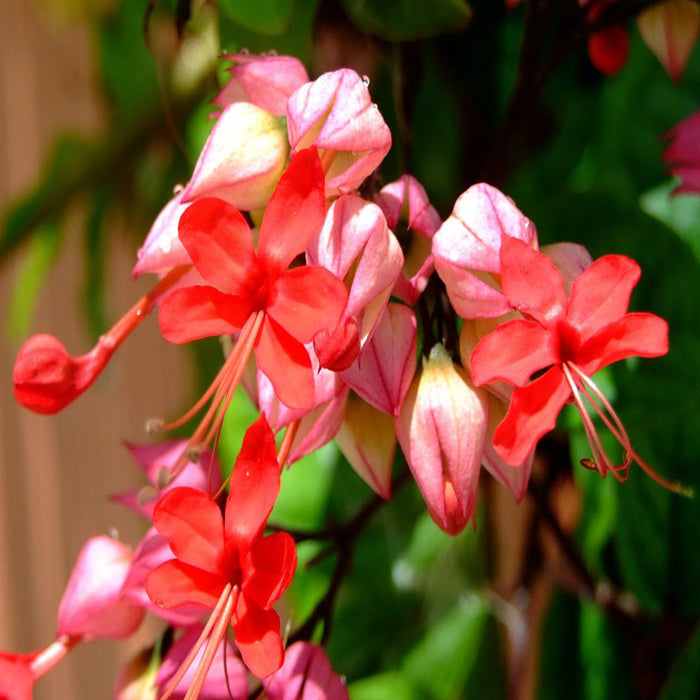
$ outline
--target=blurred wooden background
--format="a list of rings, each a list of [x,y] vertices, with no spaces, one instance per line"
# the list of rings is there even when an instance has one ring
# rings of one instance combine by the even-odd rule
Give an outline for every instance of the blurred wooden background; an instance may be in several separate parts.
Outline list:
[[[15,405],[12,395],[12,369],[20,340],[8,336],[5,321],[11,294],[24,251],[20,250],[0,267],[0,550],[0,649],[26,652],[43,647],[54,639],[58,605],[75,559],[87,538],[116,528],[122,540],[134,545],[145,530],[145,523],[107,500],[107,495],[144,483],[120,441],[146,441],[143,426],[148,417],[176,415],[187,395],[190,378],[185,350],[168,345],[160,336],[155,318],[148,319],[122,348],[98,383],[74,405],[55,417],[39,417]],[[103,126],[103,114],[94,78],[92,45],[84,26],[52,17],[30,0],[2,0],[0,12],[0,209],[35,182],[56,133],[71,128],[96,134]],[[95,341],[87,334],[82,304],[81,214],[78,210],[68,228],[58,262],[42,291],[31,332],[50,332],[59,337],[72,354],[83,354]],[[113,679],[119,664],[152,638],[153,620],[134,639],[116,643],[101,641],[79,646],[55,671],[37,682],[35,697],[40,700],[97,699],[110,697]],[[110,317],[115,321],[146,288],[150,281],[133,282],[130,273],[137,251],[114,234],[107,285]]]

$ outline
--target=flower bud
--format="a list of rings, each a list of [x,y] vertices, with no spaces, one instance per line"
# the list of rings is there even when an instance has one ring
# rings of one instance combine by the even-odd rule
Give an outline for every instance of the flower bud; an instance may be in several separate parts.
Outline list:
[[[58,619],[58,636],[66,635],[87,640],[97,638],[122,638],[130,635],[139,627],[145,613],[122,596],[122,588],[131,565],[132,553],[125,544],[106,536],[92,537],[84,546],[78,558],[59,608]]]
[[[387,500],[391,495],[391,474],[396,445],[392,417],[378,410],[355,395],[350,393],[347,401],[341,427],[336,436],[336,440],[341,451],[358,475],[378,494]]]
[[[480,183],[469,188],[457,200],[451,215],[434,235],[432,249],[436,270],[445,284],[452,305],[462,318],[484,318],[502,315],[510,310],[510,305],[502,294],[500,283],[500,249],[503,236],[511,236],[523,241],[532,247],[537,249],[537,236],[534,224],[520,212],[512,200],[495,188],[485,183]]]
[[[372,102],[366,82],[356,73],[348,68],[323,74],[315,81],[304,84],[290,96],[287,107],[289,141],[294,152],[313,145],[319,149],[326,174],[326,194],[330,196],[354,190],[374,171],[389,151],[391,144],[391,134],[378,109]]]
[[[28,339],[20,350],[15,364],[13,376],[15,398],[22,406],[41,414],[55,414],[74,400],[92,384],[105,366],[112,354],[112,349],[100,343],[88,354],[78,357],[71,356],[60,341],[50,334],[38,334]]]
[[[458,534],[474,515],[480,466],[483,455],[488,421],[488,404],[483,390],[474,388],[463,369],[454,363],[444,347],[438,344],[433,347],[419,374],[412,383],[395,424],[398,439],[408,463],[433,519],[439,527],[449,534]]]
[[[274,115],[285,116],[288,97],[301,85],[308,82],[309,78],[305,68],[298,59],[288,56],[266,55],[236,54],[224,55],[224,58],[235,63],[228,69],[232,77],[213,102],[223,109],[230,104],[243,101],[251,103]]]
[[[238,102],[227,107],[220,115],[197,161],[192,178],[183,191],[181,200],[183,204],[201,197],[217,197],[225,200],[238,209],[247,211],[265,207],[281,175],[287,160],[288,146],[283,120],[250,103]]]

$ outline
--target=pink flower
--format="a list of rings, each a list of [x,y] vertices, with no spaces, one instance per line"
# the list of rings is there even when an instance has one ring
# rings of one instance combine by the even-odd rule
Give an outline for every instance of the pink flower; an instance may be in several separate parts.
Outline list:
[[[520,241],[507,237],[500,248],[503,292],[510,304],[524,316],[501,325],[479,342],[471,356],[471,373],[476,386],[499,380],[515,386],[507,414],[494,433],[494,448],[507,464],[520,464],[534,448],[539,438],[554,427],[557,415],[566,402],[572,399],[579,410],[594,456],[589,466],[598,468],[603,476],[609,469],[621,479],[625,479],[633,459],[658,480],[671,487],[652,472],[635,453],[625,430],[612,408],[590,377],[596,370],[630,356],[655,357],[668,352],[668,328],[664,319],[649,313],[627,313],[630,295],[640,276],[640,269],[633,260],[619,255],[609,255],[597,260],[574,281],[567,299],[563,277],[549,259]],[[614,466],[605,452],[582,398],[588,399],[624,449],[626,456],[622,466]],[[542,370],[546,371],[533,379]]]
[[[675,126],[666,136],[670,142],[663,154],[663,158],[672,173],[681,179],[681,184],[675,189],[674,193],[691,192],[700,193],[700,110]]]
[[[121,639],[136,631],[143,617],[143,611],[122,596],[122,587],[131,563],[131,552],[124,544],[107,537],[94,537],[85,544],[79,556],[60,604],[58,616],[58,628],[56,640],[42,650],[26,654],[16,654],[0,652],[0,698],[10,700],[31,700],[34,682],[58,664],[78,642],[101,638]]]
[[[234,63],[228,70],[231,74],[231,78],[213,102],[223,109],[234,102],[249,102],[274,115],[282,116],[286,114],[287,102],[292,93],[303,84],[310,80],[302,63],[292,56],[256,55],[242,53],[226,54],[222,57]]]
[[[85,641],[97,638],[123,638],[135,632],[143,619],[144,611],[122,596],[122,587],[128,574],[132,560],[131,550],[121,542],[105,536],[89,539],[81,551],[60,604],[58,615],[58,636],[78,637]]]
[[[432,517],[438,526],[449,534],[456,534],[462,530],[475,513],[479,473],[484,447],[488,417],[488,404],[483,390],[475,389],[463,369],[454,364],[443,345],[436,345],[432,349],[420,373],[412,383],[395,424],[397,437]]]
[[[326,195],[331,196],[356,189],[378,166],[390,149],[391,143],[391,134],[377,107],[372,103],[367,85],[358,74],[349,69],[342,69],[321,75],[314,81],[301,86],[290,96],[287,106],[287,121],[289,140],[293,152],[313,145],[319,149],[326,176]]]
[[[199,697],[204,700],[247,700],[249,694],[247,673],[233,642],[226,638],[217,648],[211,666],[201,687]],[[202,633],[201,625],[186,629],[169,649],[163,660],[155,680],[158,690],[158,697],[164,693]],[[170,696],[174,700],[183,700],[196,679],[196,668],[200,665],[204,651],[203,647],[194,658],[189,668],[175,688]]]
[[[271,700],[349,700],[348,692],[344,682],[333,670],[323,648],[304,641],[292,644],[286,651],[284,666],[265,682],[265,696]]]
[[[322,227],[310,240],[307,252],[309,264],[322,266],[344,282],[348,288],[348,302],[338,325],[340,333],[344,336],[348,322],[357,326],[355,349],[357,352],[371,335],[385,308],[403,263],[403,255],[398,242],[388,226],[380,207],[354,195],[347,195],[339,198],[329,208]],[[328,328],[329,334],[316,337],[313,343],[320,360],[329,343],[334,342],[333,328]],[[338,371],[346,368],[350,363],[331,362],[342,355],[342,344],[333,347],[336,353],[326,360],[325,366]],[[352,361],[357,355],[353,356],[346,358]]]
[[[422,293],[434,269],[434,265],[431,250],[431,240],[441,224],[440,216],[429,201],[426,191],[416,179],[409,175],[404,175],[398,180],[383,187],[374,199],[385,214],[389,228],[400,237],[404,254],[404,262],[402,274],[397,280],[393,292],[394,296],[411,305],[415,304]],[[407,229],[402,237],[398,232],[402,223]]]
[[[156,500],[166,491],[178,486],[188,486],[204,492],[216,492],[221,484],[221,470],[216,456],[207,450],[200,454],[196,462],[188,461],[182,469],[178,469],[188,444],[186,440],[177,440],[145,445],[125,444],[140,468],[144,471],[152,486],[112,496],[112,500],[120,503],[131,510],[151,519]],[[174,472],[178,472],[176,476],[172,476]]]
[[[482,318],[498,316],[508,312],[511,308],[500,289],[500,262],[499,251],[504,238],[513,237],[523,241],[534,248],[538,247],[535,225],[518,210],[512,200],[490,185],[482,183],[471,187],[458,198],[451,215],[434,235],[432,251],[437,271],[446,286],[448,295],[455,310],[463,318]]]

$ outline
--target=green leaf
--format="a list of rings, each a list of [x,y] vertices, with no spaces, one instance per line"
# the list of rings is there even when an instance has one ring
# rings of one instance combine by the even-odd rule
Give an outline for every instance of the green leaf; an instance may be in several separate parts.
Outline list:
[[[37,230],[31,240],[17,275],[6,322],[6,330],[11,338],[18,340],[27,336],[29,331],[39,293],[57,255],[60,241],[59,228],[55,222],[44,226]]]
[[[405,658],[404,669],[408,676],[422,689],[436,700],[460,697],[471,673],[475,670],[489,615],[489,606],[481,596],[465,594],[456,606],[428,629],[423,638]]]
[[[134,113],[140,113],[150,108],[156,101],[159,94],[159,89],[154,60],[145,44],[144,25],[146,4],[138,2],[122,2],[117,5],[116,11],[101,19],[97,31],[97,48],[99,52],[101,77],[104,90],[118,118],[133,118]]]
[[[539,686],[535,695],[539,700],[560,700],[562,688],[567,688],[567,700],[584,700],[582,684],[583,672],[580,655],[580,642],[578,630],[580,619],[580,607],[577,599],[557,592],[547,610],[542,633],[542,647],[539,674]]]
[[[254,0],[219,0],[219,5],[222,11],[233,21],[250,31],[267,36],[276,36],[285,31],[291,20],[295,4],[294,0]]]
[[[393,0],[389,2],[382,2],[375,0],[341,0],[343,7],[351,19],[362,31],[390,41],[409,41],[415,39],[460,31],[468,25],[472,15],[471,7],[463,0],[433,0],[429,2],[422,0]]]
[[[630,657],[629,646],[619,627],[610,620],[604,611],[594,604],[583,602],[581,606],[580,625],[580,660],[583,671],[582,688],[582,697],[588,700],[606,700],[613,697],[617,700],[633,699],[637,696],[633,689],[632,661]]]
[[[40,180],[33,190],[26,194],[16,203],[7,210],[3,224],[2,238],[0,240],[0,256],[7,253],[32,233],[38,226],[46,224],[51,226],[60,216],[68,201],[68,196],[76,183],[83,184],[86,171],[86,163],[90,163],[94,154],[92,147],[81,138],[73,135],[66,135],[57,139]]]
[[[676,196],[672,194],[675,183],[667,183],[654,188],[643,194],[640,201],[643,210],[669,227],[678,237],[689,245],[696,257],[700,262],[700,197],[693,194],[683,194]]]
[[[700,626],[698,626],[683,651],[677,659],[659,697],[659,700],[683,700],[700,697]]]
[[[422,696],[416,689],[413,684],[404,673],[394,672],[372,676],[352,683],[347,687],[352,700],[376,700],[380,698],[390,698],[394,700],[421,700]]]
[[[219,16],[219,31],[221,44],[225,54],[245,49],[253,53],[260,53],[269,51],[273,49],[280,54],[294,55],[304,62],[309,58],[311,44],[313,24],[320,0],[296,0],[290,18],[284,30],[274,36],[273,44],[269,32],[249,29],[234,21],[222,10]]]

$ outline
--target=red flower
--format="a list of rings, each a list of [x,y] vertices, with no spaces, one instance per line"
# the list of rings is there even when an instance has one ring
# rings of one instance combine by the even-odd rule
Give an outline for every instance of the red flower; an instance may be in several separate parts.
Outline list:
[[[153,518],[155,527],[167,540],[176,558],[161,564],[146,578],[146,589],[150,598],[159,606],[172,607],[188,604],[201,605],[214,611],[196,649],[200,648],[208,635],[209,641],[195,682],[202,682],[230,622],[234,630],[235,641],[248,668],[259,677],[265,677],[280,668],[284,655],[282,641],[279,633],[280,619],[272,607],[289,584],[297,567],[295,543],[287,533],[277,533],[263,538],[262,533],[279,491],[280,479],[274,436],[263,415],[248,430],[234,468],[224,515],[215,501],[200,491],[184,487],[168,491],[156,505]],[[183,675],[175,674],[173,688],[179,683]]]
[[[631,356],[652,357],[663,355],[668,351],[668,328],[664,319],[649,313],[627,313],[630,295],[640,276],[639,266],[631,259],[618,255],[607,255],[592,263],[573,283],[568,300],[562,275],[547,257],[514,238],[504,237],[501,248],[501,271],[504,296],[525,317],[503,323],[478,343],[471,356],[471,373],[476,386],[502,379],[515,387],[507,414],[494,433],[494,448],[508,464],[520,464],[534,448],[540,437],[553,428],[558,414],[566,402],[572,399],[579,409],[594,456],[594,461],[586,460],[586,466],[597,467],[603,475],[611,468],[617,476],[625,477],[633,457],[648,473],[649,469],[634,453],[624,428],[608,402],[589,377],[595,372],[614,362]],[[613,466],[604,450],[583,402],[583,396],[592,403],[606,425],[625,449],[625,463],[620,467]],[[532,374],[546,370],[533,380]]]
[[[311,342],[316,334],[336,325],[348,300],[345,287],[331,272],[318,266],[302,266],[289,269],[293,260],[304,251],[313,234],[322,226],[325,214],[324,175],[316,149],[307,149],[295,155],[273,193],[262,221],[256,253],[251,231],[244,217],[231,205],[217,198],[203,198],[196,201],[182,214],[179,224],[179,236],[196,269],[213,286],[195,286],[176,290],[161,303],[160,324],[164,336],[172,342],[181,343],[209,336],[242,332],[238,343],[245,346],[244,337],[255,345],[258,367],[270,380],[279,399],[290,407],[303,409],[312,407],[314,386],[311,362],[304,345]],[[239,368],[248,360],[233,353]]]

